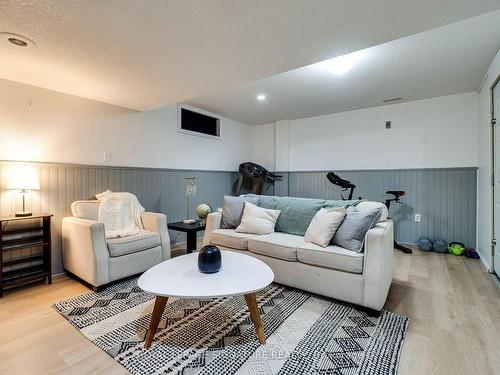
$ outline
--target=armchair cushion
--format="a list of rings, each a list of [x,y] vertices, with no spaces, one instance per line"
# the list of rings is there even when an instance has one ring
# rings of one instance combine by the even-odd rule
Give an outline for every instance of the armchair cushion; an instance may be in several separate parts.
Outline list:
[[[71,211],[73,216],[78,218],[92,220],[98,220],[98,214],[100,203],[98,200],[79,200],[81,201],[76,201],[71,204]]]
[[[160,235],[157,233],[147,231],[143,231],[135,235],[124,237],[109,239],[106,240],[107,245],[110,257],[117,257],[137,252],[156,247],[161,245]]]

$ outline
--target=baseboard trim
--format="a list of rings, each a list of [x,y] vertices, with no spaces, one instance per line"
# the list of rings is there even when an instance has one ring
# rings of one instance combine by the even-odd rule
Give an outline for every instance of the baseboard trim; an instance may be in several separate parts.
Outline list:
[[[57,279],[57,280],[68,276],[68,274],[66,272],[62,272],[62,273],[53,274],[52,276],[53,280],[56,279]]]
[[[486,271],[490,273],[494,273],[493,269],[482,257],[480,252],[477,252],[479,256],[479,259],[482,265]]]

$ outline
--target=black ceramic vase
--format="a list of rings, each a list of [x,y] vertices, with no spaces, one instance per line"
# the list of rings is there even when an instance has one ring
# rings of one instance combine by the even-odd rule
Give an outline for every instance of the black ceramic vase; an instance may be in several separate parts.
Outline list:
[[[198,255],[198,267],[201,273],[214,273],[219,271],[222,265],[221,252],[219,248],[213,245],[208,245],[201,248]]]

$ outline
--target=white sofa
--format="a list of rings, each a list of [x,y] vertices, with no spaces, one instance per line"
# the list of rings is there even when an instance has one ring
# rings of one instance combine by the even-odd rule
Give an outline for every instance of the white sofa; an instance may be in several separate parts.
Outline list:
[[[384,305],[392,280],[392,274],[394,250],[393,245],[393,222],[386,217],[366,233],[364,253],[358,253],[333,245],[323,248],[317,245],[305,242],[302,236],[277,232],[265,235],[259,235],[239,233],[232,229],[220,229],[222,214],[218,212],[208,215],[203,242],[204,245],[213,244],[222,249],[248,254],[265,262],[275,273],[275,282],[351,303],[373,310],[380,311]]]
[[[66,270],[82,279],[93,286],[95,290],[111,282],[136,274],[141,273],[161,262],[170,258],[170,240],[167,228],[167,220],[166,215],[162,214],[146,212],[141,215],[142,222],[145,231],[133,236],[111,239],[105,239],[104,224],[97,221],[99,201],[95,200],[73,202],[71,206],[73,217],[64,217],[62,224],[63,265]]]

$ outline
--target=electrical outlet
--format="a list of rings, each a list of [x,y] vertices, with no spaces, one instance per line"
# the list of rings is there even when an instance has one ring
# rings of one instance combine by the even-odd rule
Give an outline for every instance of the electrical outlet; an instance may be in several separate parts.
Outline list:
[[[415,222],[420,222],[421,220],[421,215],[419,214],[415,214]]]
[[[111,152],[106,152],[105,150],[104,155],[104,162],[110,162],[112,158]]]

